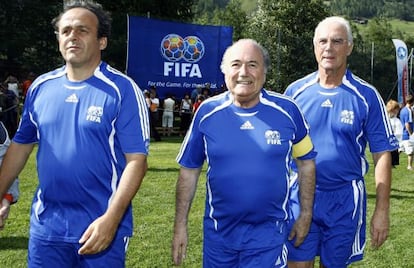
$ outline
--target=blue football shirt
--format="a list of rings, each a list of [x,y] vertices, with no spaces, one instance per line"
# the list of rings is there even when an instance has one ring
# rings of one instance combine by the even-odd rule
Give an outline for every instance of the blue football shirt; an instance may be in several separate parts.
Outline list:
[[[299,106],[311,128],[310,135],[318,155],[316,159],[316,183],[318,188],[325,189],[337,188],[349,181],[362,178],[368,170],[368,162],[365,155],[365,151],[368,143],[371,152],[391,151],[398,148],[398,143],[392,132],[392,130],[384,103],[376,89],[347,70],[341,85],[335,88],[327,89],[320,86],[318,82],[318,73],[315,72],[289,85],[285,94],[293,97]]]
[[[148,154],[149,134],[148,113],[144,97],[139,88],[131,79],[102,62],[95,71],[93,76],[82,82],[71,82],[66,77],[66,69],[63,67],[38,77],[33,83],[28,92],[19,128],[14,138],[14,142],[23,144],[38,143],[37,166],[39,185],[33,201],[31,215],[31,234],[42,239],[71,242],[77,242],[90,223],[105,212],[115,192],[126,163],[124,153]],[[130,206],[120,225],[118,236],[132,236],[132,214]]]
[[[211,240],[222,241],[227,245],[241,249],[273,246],[280,242],[275,239],[285,240],[285,236],[271,235],[274,227],[279,222],[284,222],[287,218],[289,167],[294,156],[303,159],[312,159],[315,155],[312,143],[308,135],[308,128],[303,116],[294,102],[288,97],[262,89],[259,103],[253,107],[245,110],[234,105],[231,94],[227,92],[205,100],[197,111],[177,157],[178,164],[187,168],[200,168],[206,159],[208,165],[207,174],[207,186],[204,231]]]
[[[404,106],[401,110],[400,113],[400,119],[403,126],[403,129],[402,140],[409,140],[410,138],[410,136],[405,126],[407,124],[409,124],[411,128],[412,131],[413,129],[414,124],[413,121],[413,113],[411,109],[407,107]]]

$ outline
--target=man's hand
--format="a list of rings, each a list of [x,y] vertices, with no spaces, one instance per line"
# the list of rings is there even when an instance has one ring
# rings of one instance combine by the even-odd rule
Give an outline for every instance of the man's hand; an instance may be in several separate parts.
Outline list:
[[[10,202],[6,199],[4,197],[1,203],[0,212],[0,229],[1,231],[4,227],[6,220],[8,217],[10,209]]]
[[[371,244],[374,249],[381,247],[386,240],[387,240],[389,232],[389,226],[390,224],[389,213],[388,211],[384,212],[379,212],[375,211],[372,217],[371,222],[370,235],[371,233]]]
[[[114,221],[110,219],[105,215],[103,215],[90,224],[86,231],[83,234],[79,242],[82,245],[77,254],[83,255],[96,254],[105,250],[111,243],[115,235],[118,225]]]
[[[292,239],[296,238],[295,241],[294,246],[297,247],[301,245],[305,239],[309,231],[311,223],[312,218],[312,214],[304,216],[305,215],[300,215],[299,217],[294,224],[294,225],[290,233],[288,239],[290,240],[294,240]]]
[[[180,226],[176,225],[175,227],[174,225],[174,233],[172,243],[172,258],[174,265],[178,266],[181,265],[185,258],[188,242],[188,238],[187,227],[185,226]]]

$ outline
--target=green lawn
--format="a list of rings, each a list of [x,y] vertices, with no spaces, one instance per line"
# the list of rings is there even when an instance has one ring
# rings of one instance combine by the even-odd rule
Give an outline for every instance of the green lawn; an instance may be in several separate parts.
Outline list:
[[[390,20],[390,22],[393,28],[393,30],[398,31],[400,31],[407,34],[407,35],[412,36],[414,35],[414,22],[404,21],[393,19],[394,20]]]
[[[391,25],[393,32],[397,32],[398,31],[402,33],[407,36],[411,36],[410,37],[414,36],[414,22],[398,20],[399,19],[388,19],[388,21]],[[361,34],[364,35],[368,25],[371,22],[369,21],[368,20],[368,24],[360,24],[354,23],[357,27]]]
[[[135,224],[134,235],[130,243],[127,258],[127,267],[149,268],[162,267],[171,267],[170,249],[174,211],[175,184],[178,172],[178,167],[175,160],[181,140],[177,136],[168,140],[151,144],[149,160],[149,169],[140,190],[133,202],[134,208]],[[371,267],[375,268],[388,267],[411,267],[414,263],[414,248],[412,244],[414,240],[413,228],[414,218],[414,173],[406,170],[406,156],[401,154],[401,165],[393,170],[391,221],[391,232],[388,240],[380,250],[372,250],[368,242],[365,259],[351,267]],[[0,232],[0,253],[1,267],[26,267],[28,232],[28,222],[31,199],[37,182],[35,168],[34,153],[21,175],[21,199],[12,209],[6,228]],[[203,172],[190,216],[190,243],[185,264],[181,267],[201,267],[202,223],[202,218],[204,206],[204,186],[205,178]],[[368,215],[371,216],[375,198],[374,183],[371,170],[366,178],[368,193]]]

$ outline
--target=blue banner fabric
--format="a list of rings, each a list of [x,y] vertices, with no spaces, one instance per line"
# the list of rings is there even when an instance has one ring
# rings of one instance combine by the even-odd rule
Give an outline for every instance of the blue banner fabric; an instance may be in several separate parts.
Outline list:
[[[159,99],[163,99],[170,94],[180,100],[186,93],[190,94],[192,90],[198,86],[202,87],[209,82],[212,93],[219,90],[224,81],[220,68],[221,59],[225,50],[232,42],[233,27],[225,26],[211,26],[172,22],[133,16],[128,16],[128,37],[127,74],[134,79],[142,90],[148,89],[152,86],[156,87]]]

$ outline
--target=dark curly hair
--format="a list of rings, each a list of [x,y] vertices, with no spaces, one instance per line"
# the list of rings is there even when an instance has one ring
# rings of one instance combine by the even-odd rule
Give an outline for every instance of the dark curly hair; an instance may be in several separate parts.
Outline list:
[[[70,1],[66,3],[62,12],[56,17],[52,20],[52,24],[56,32],[58,31],[58,25],[61,18],[64,13],[71,9],[76,8],[84,8],[95,14],[98,20],[98,38],[106,37],[109,38],[111,31],[111,25],[112,21],[110,13],[104,10],[101,4],[92,1],[82,0],[73,0],[75,1]]]

